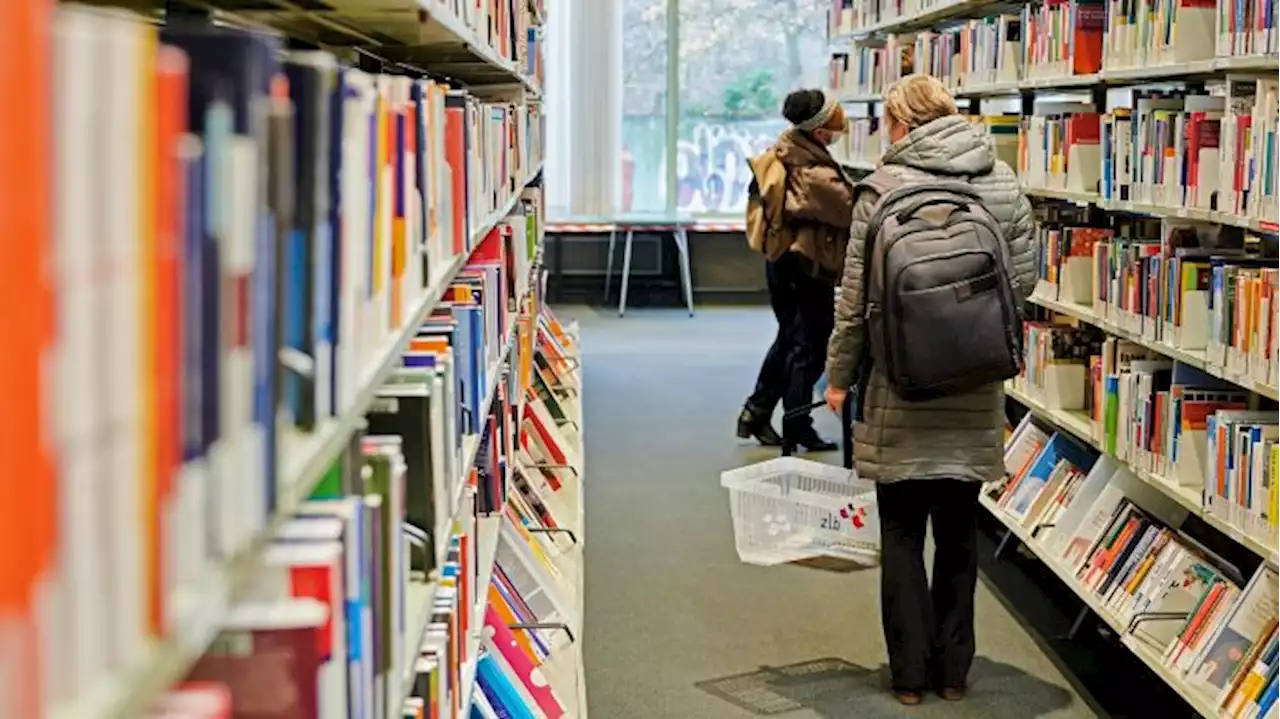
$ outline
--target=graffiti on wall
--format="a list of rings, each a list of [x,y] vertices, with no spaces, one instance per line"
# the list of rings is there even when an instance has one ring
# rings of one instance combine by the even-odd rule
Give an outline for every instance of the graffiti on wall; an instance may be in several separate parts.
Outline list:
[[[746,160],[769,147],[784,125],[778,120],[731,120],[709,119],[695,121],[686,136],[684,132],[677,144],[677,206],[680,211],[702,214],[731,214],[740,212],[745,208],[747,192],[751,179]]]

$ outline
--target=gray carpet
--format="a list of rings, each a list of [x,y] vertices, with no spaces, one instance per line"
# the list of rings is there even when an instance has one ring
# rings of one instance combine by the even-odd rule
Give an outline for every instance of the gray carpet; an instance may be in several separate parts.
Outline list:
[[[679,311],[633,311],[621,320],[613,313],[570,306],[557,310],[564,320],[577,319],[582,327],[587,467],[586,662],[588,703],[594,719],[739,719],[762,715],[743,708],[743,693],[788,719],[863,717],[1083,717],[1095,715],[1033,639],[981,583],[977,599],[978,657],[966,701],[953,705],[932,697],[916,709],[901,708],[884,691],[884,648],[879,622],[878,574],[872,571],[842,576],[794,567],[762,568],[740,564],[735,553],[726,492],[719,486],[720,471],[773,456],[733,437],[734,420],[776,326],[768,309],[700,308],[694,319]],[[837,437],[836,417],[822,411],[819,428],[827,437]],[[830,659],[799,678],[785,667]]]

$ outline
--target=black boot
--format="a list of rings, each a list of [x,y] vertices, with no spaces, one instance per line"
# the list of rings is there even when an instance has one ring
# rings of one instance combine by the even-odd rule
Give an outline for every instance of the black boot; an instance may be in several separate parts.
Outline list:
[[[737,437],[745,439],[754,437],[762,446],[780,446],[783,438],[772,428],[769,416],[756,413],[750,407],[744,406],[738,418],[737,427]]]
[[[807,452],[829,452],[838,449],[838,444],[825,440],[819,436],[812,426],[810,426],[795,432],[795,444],[798,448],[802,448]]]

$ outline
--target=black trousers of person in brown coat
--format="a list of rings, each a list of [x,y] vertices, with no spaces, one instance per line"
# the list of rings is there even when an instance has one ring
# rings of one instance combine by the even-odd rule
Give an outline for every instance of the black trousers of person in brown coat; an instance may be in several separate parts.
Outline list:
[[[808,261],[796,252],[788,251],[775,261],[766,263],[766,279],[772,308],[778,323],[778,332],[762,363],[754,391],[745,404],[757,416],[770,417],[780,400],[786,412],[812,404],[815,385],[822,374],[827,344],[834,324],[834,287],[830,282],[813,276]],[[812,443],[817,436],[808,413],[784,420],[783,434],[801,443]]]
[[[976,529],[980,483],[949,479],[920,479],[876,484],[882,543],[881,611],[894,691],[921,692],[931,689],[963,689],[975,654],[974,599],[977,578]],[[931,583],[926,573],[924,551],[927,523],[932,522],[935,549]]]

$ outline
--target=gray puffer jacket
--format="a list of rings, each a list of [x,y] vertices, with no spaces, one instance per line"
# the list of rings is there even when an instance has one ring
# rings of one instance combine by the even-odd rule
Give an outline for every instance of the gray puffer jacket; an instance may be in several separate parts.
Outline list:
[[[882,483],[915,478],[951,478],[981,482],[999,479],[1003,474],[1004,397],[1002,385],[993,384],[969,393],[921,402],[905,402],[891,389],[884,374],[873,366],[863,403],[864,418],[855,427],[855,461],[860,477]],[[1008,165],[997,160],[988,138],[961,116],[947,116],[917,128],[887,151],[881,165],[905,182],[928,182],[935,179],[968,176],[1003,230],[1009,246],[1020,301],[1030,290],[1036,277],[1030,204],[1019,188],[1017,177]],[[863,271],[868,223],[878,197],[873,190],[862,189],[855,202],[834,331],[829,344],[826,370],[829,383],[838,387],[852,387],[858,375],[857,363],[865,341]]]

